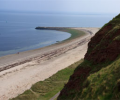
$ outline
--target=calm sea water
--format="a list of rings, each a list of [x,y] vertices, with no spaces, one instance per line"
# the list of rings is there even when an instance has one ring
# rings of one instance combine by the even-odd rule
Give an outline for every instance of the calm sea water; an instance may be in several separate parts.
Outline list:
[[[35,27],[39,26],[62,27],[101,27],[115,16],[115,15],[93,15],[76,15],[50,14],[31,13],[19,13],[1,12],[0,15],[0,56],[2,56],[15,53],[33,49],[35,49],[50,45],[56,43],[56,41],[61,41],[66,39],[70,37],[70,35],[69,33],[56,31],[50,30],[36,30]]]

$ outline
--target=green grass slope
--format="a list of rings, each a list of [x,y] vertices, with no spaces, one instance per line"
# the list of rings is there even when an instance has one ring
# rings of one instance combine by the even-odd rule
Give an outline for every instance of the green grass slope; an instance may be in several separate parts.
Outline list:
[[[12,100],[49,100],[51,98],[63,88],[66,83],[67,83],[70,76],[71,75],[73,74],[74,70],[76,67],[77,66],[82,62],[84,61],[82,60],[79,61],[75,63],[60,71],[59,71],[55,74],[49,78],[44,80],[45,81],[40,81],[35,84],[28,90],[27,90],[22,94],[21,94],[15,98],[11,99]]]
[[[103,68],[99,71],[93,74],[92,74],[88,77],[87,78],[85,82],[84,81],[84,85],[88,85],[87,86],[83,88],[81,94],[79,95],[77,95],[76,99],[80,99],[79,98],[87,100],[89,99],[93,100],[91,99],[106,100],[120,100],[120,58],[119,58],[112,63],[104,68]]]
[[[58,98],[56,99],[61,100],[119,100],[120,98],[120,55],[120,14],[114,18],[109,22],[102,27],[95,35],[91,40],[88,45],[88,50],[85,56],[84,61],[82,64],[78,65],[73,74],[70,78],[68,82],[64,87],[61,92]]]

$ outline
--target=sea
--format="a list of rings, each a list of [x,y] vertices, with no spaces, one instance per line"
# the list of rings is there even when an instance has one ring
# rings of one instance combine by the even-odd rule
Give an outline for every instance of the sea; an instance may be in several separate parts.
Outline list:
[[[50,13],[45,13],[21,12],[6,12],[2,11],[1,13],[0,11],[0,56],[3,56],[16,53],[40,48],[57,43],[57,41],[62,41],[70,37],[71,36],[69,33],[65,32],[58,31],[52,30],[36,30],[35,28],[39,26],[44,27],[102,27],[105,23],[109,22],[112,18],[116,16],[115,14],[86,14],[68,14]]]

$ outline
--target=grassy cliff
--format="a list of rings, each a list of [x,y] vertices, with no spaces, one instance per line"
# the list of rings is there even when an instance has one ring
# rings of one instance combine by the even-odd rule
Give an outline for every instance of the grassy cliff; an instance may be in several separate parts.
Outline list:
[[[101,100],[116,100],[120,99],[120,56],[120,14],[114,18],[109,22],[102,27],[95,35],[91,40],[88,45],[88,50],[85,56],[84,61],[84,62],[77,67],[74,72],[71,76],[68,82],[64,87],[61,92],[58,98],[58,100]]]

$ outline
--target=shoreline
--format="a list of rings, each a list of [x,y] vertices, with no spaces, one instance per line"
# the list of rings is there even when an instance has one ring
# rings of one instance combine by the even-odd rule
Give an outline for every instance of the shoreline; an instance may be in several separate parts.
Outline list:
[[[89,35],[89,33],[81,37],[59,44],[55,44],[47,47],[36,50],[26,51],[28,52],[23,52],[19,54],[14,54],[15,57],[19,55],[20,59],[21,57],[25,57],[23,60],[27,59],[28,61],[28,56],[26,59],[26,53],[30,57],[32,58],[31,61],[26,62],[22,64],[19,64],[19,60],[18,63],[15,67],[0,72],[0,82],[1,80],[0,86],[1,90],[0,91],[0,100],[7,100],[11,98],[13,98],[22,93],[26,90],[28,89],[34,84],[39,81],[41,81],[51,76],[57,72],[58,71],[67,67],[77,61],[84,57],[85,54],[87,50],[87,44],[90,39],[99,29],[97,28],[76,28],[77,30],[81,30],[86,32],[90,31],[93,32],[93,35]],[[16,58],[12,59],[13,55],[8,57],[12,58],[10,59],[13,60]],[[6,60],[6,57],[4,57],[3,60]],[[36,56],[35,58],[33,57]],[[43,54],[45,55],[42,55]],[[14,62],[15,64],[15,61]],[[9,66],[9,63],[8,64]]]
[[[45,27],[51,30],[55,30],[60,31],[67,32],[72,35],[68,38],[60,42],[50,45],[46,46],[41,48],[35,49],[30,50],[17,53],[3,56],[0,57],[0,72],[4,70],[6,70],[13,67],[9,67],[11,66],[16,66],[16,63],[14,62],[18,62],[20,65],[20,63],[23,64],[23,63],[31,61],[33,57],[38,56],[36,54],[32,56],[29,55],[34,52],[37,53],[34,51],[39,51],[40,49],[40,52],[44,51],[44,49],[48,49],[52,47],[53,45],[53,47],[57,45],[57,46],[62,44],[65,43],[73,41],[73,40],[83,36],[86,35],[86,32],[82,31],[79,30],[80,33],[77,33],[77,34],[74,38],[73,33],[74,32],[69,32],[68,28],[69,29],[72,29],[72,31],[77,29],[73,28],[69,27],[70,28],[66,27],[67,28],[61,27],[49,27],[51,28],[47,27]],[[13,61],[12,62],[8,60],[11,60],[12,57]],[[24,56],[24,55],[26,55],[25,59]],[[5,62],[4,60],[5,58]],[[7,61],[7,65],[6,63]],[[26,61],[27,60],[29,61]]]
[[[39,40],[36,41],[38,42],[34,44],[30,44],[29,46],[27,45],[24,47],[18,48],[17,47],[18,46],[19,47],[19,45],[17,45],[16,45],[16,49],[14,48],[12,49],[11,47],[11,50],[7,50],[7,48],[4,52],[4,50],[0,52],[0,57],[6,56],[9,55],[15,54],[19,52],[23,52],[36,49],[42,48],[53,44],[57,43],[61,41],[63,41],[69,38],[70,36],[71,38],[71,34],[67,32],[62,31],[52,30],[48,31],[47,29],[46,31],[45,29],[45,34],[46,32],[47,31],[47,33],[49,33],[50,32],[50,34],[49,34],[46,35],[50,37],[52,37],[48,40],[44,39],[44,40],[45,41],[41,40],[43,41],[40,40],[42,38],[38,37]],[[64,34],[67,35],[64,39],[64,37],[61,37],[60,40],[58,36],[58,39],[53,40],[55,39],[51,40],[54,36],[52,34],[51,36],[51,32],[53,33],[55,32],[56,36],[58,32],[59,33],[61,34],[61,31],[62,33],[63,34],[59,36],[61,36],[63,35],[64,36]],[[36,29],[33,28],[35,33]],[[38,30],[37,32],[42,32]],[[42,33],[39,34],[44,34],[44,32]],[[43,37],[45,38],[47,36]]]

